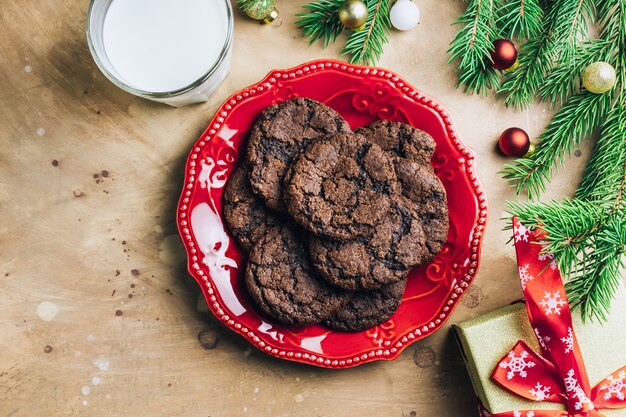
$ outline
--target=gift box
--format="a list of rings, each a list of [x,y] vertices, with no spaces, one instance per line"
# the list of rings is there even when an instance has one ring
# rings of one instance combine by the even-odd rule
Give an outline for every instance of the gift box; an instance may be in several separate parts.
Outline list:
[[[494,414],[517,416],[564,415],[581,415],[588,408],[593,409],[592,415],[604,415],[608,417],[626,416],[626,389],[626,290],[621,286],[611,306],[610,315],[606,322],[590,321],[583,322],[578,309],[571,313],[568,304],[554,295],[562,285],[560,274],[548,265],[536,265],[537,270],[549,270],[530,278],[535,280],[524,282],[527,265],[520,261],[528,254],[520,255],[520,246],[516,244],[526,302],[519,302],[452,326],[459,345],[475,391],[485,415]],[[574,375],[574,369],[579,382],[585,379],[584,372],[588,377],[586,396]],[[550,285],[550,274],[558,276],[553,279],[553,287],[545,289],[541,285]],[[529,291],[529,284],[535,285],[535,301]],[[551,326],[562,333],[550,333],[546,326]],[[541,370],[545,371],[546,382],[540,378]]]

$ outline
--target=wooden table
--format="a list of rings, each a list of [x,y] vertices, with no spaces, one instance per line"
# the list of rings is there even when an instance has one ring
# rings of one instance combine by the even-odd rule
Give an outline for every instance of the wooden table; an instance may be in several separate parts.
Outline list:
[[[215,322],[199,299],[199,288],[185,271],[185,257],[175,228],[174,213],[181,186],[184,160],[192,143],[202,132],[219,104],[231,93],[262,78],[270,69],[289,67],[318,57],[338,57],[339,45],[323,51],[318,45],[309,46],[293,23],[303,1],[278,0],[284,21],[281,27],[261,26],[236,11],[234,50],[231,75],[207,103],[177,109],[136,98],[116,88],[97,70],[85,42],[86,0],[3,2],[0,12],[0,254],[0,416],[270,416],[475,416],[472,390],[448,325],[507,304],[521,296],[509,234],[502,231],[505,201],[515,197],[498,172],[506,160],[495,152],[496,137],[506,127],[519,126],[536,136],[549,120],[550,112],[540,105],[521,113],[505,108],[500,100],[466,95],[455,89],[456,77],[445,53],[456,29],[450,25],[463,8],[462,1],[417,0],[423,15],[419,27],[406,33],[393,32],[380,65],[400,73],[417,87],[442,101],[454,116],[461,138],[477,152],[477,168],[490,202],[490,216],[478,277],[445,327],[436,334],[407,348],[395,362],[382,362],[341,371],[319,369],[270,358]],[[572,194],[589,152],[587,145],[554,180],[545,198]]]

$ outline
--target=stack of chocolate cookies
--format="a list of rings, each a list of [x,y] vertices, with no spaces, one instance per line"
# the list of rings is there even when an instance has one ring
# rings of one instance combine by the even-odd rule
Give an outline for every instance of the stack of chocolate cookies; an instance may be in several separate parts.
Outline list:
[[[407,274],[413,266],[428,262],[439,252],[447,237],[448,219],[445,190],[429,164],[436,144],[427,133],[404,124],[380,120],[353,132],[345,120],[334,110],[311,99],[298,98],[265,108],[250,132],[246,161],[234,172],[226,185],[224,196],[224,216],[229,229],[243,248],[250,251],[245,280],[251,298],[262,312],[289,326],[319,323],[340,331],[361,331],[387,320],[399,306],[405,286]]]

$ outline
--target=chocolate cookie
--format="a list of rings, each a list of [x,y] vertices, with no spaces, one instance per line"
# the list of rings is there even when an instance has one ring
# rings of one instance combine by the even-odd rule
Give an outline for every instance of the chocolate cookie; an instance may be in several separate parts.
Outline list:
[[[422,220],[422,226],[426,234],[426,243],[427,253],[421,262],[428,262],[438,254],[447,239],[449,226],[448,208],[445,188],[439,179],[430,168],[405,159],[397,158],[394,164],[397,176],[402,186],[402,194],[417,206],[419,214]]]
[[[377,291],[357,292],[347,298],[338,310],[322,323],[326,326],[339,331],[356,332],[365,330],[388,320],[397,309],[400,304],[405,287],[406,280],[403,280],[387,286]]]
[[[426,233],[428,254],[422,261],[427,263],[440,251],[447,238],[449,225],[448,212],[445,189],[432,168],[431,161],[435,148],[435,142],[426,132],[402,123],[379,120],[367,126],[357,129],[357,133],[362,134],[372,141],[378,144],[393,157],[395,171],[402,188],[402,194],[418,206],[423,222],[423,228]]]
[[[345,242],[321,238],[312,238],[309,249],[312,263],[319,273],[334,286],[348,290],[370,290],[380,288],[405,278],[409,269],[423,261],[427,255],[426,236],[422,227],[422,220],[415,205],[402,196],[392,198],[389,212],[385,214],[384,219],[370,238],[358,238]]]
[[[435,149],[435,143],[432,137],[428,133],[404,123],[394,122],[383,120],[378,120],[367,126],[357,129],[356,132],[366,137],[371,141],[376,143],[384,150],[396,156],[415,161],[424,165],[431,166],[431,159]]]
[[[258,239],[265,234],[268,228],[277,227],[286,220],[279,214],[268,209],[259,197],[254,194],[250,185],[248,176],[249,170],[249,165],[244,163],[234,171],[228,180],[224,189],[224,219],[227,226],[238,242],[244,249],[249,250]]]
[[[390,206],[390,200],[397,192],[399,188],[391,159],[386,154],[379,146],[356,134],[339,134],[311,143],[294,162],[285,188],[285,194],[289,212],[296,221],[316,235],[342,240],[371,236]]]
[[[320,322],[331,315],[340,305],[345,296],[328,284],[314,271],[309,262],[305,243],[302,239],[303,234],[286,227],[269,229],[254,245],[250,254],[245,276],[245,282],[249,292],[256,305],[265,313],[283,323],[291,325],[302,325]]]
[[[253,191],[260,196],[270,208],[280,211],[287,211],[283,201],[283,178],[288,167],[310,141],[319,137],[342,132],[351,132],[348,124],[336,111],[321,103],[307,98],[296,98],[266,108],[257,120],[250,133],[247,151],[247,159],[251,165],[250,179]]]

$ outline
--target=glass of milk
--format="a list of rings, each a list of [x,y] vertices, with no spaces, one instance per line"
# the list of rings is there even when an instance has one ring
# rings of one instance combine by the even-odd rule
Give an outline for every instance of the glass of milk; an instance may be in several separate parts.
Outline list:
[[[87,21],[87,40],[93,57],[100,70],[116,85],[126,91],[141,97],[179,107],[192,103],[205,101],[229,73],[233,34],[233,11],[229,0],[91,0]]]

